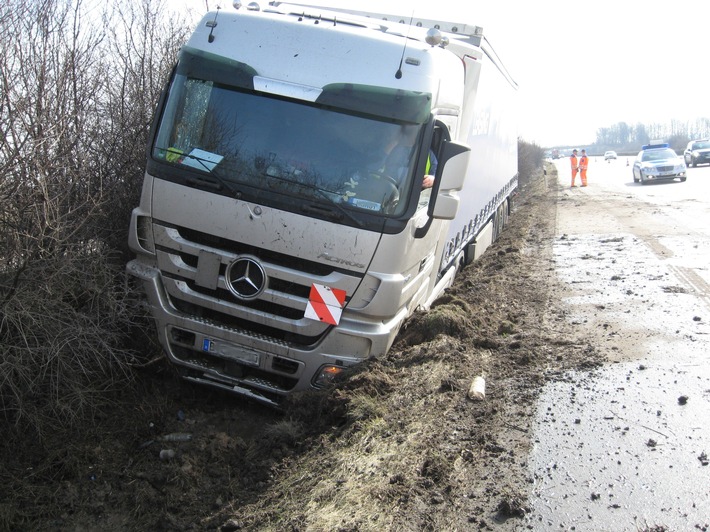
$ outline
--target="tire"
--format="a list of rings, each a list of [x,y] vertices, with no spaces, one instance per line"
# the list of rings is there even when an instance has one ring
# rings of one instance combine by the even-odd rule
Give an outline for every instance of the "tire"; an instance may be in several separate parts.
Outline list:
[[[635,173],[633,173],[633,181],[636,183],[640,182],[639,181],[639,179],[637,178]]]
[[[498,211],[500,211],[498,215],[500,220],[499,225],[499,235],[506,226],[508,222],[508,218],[507,199],[499,207]]]
[[[497,209],[495,214],[494,223],[494,231],[493,240],[496,241],[499,237],[503,230],[507,224],[508,220],[508,200],[506,199]]]
[[[640,172],[640,181],[641,185],[646,185],[647,183],[647,181],[645,180],[642,172]]]
[[[464,249],[464,264],[467,265],[471,264],[474,260],[475,252],[475,243],[469,243]]]

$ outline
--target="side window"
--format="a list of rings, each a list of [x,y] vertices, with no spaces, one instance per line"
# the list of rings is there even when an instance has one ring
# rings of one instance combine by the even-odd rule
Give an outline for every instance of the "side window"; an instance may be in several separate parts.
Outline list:
[[[435,179],[438,174],[439,163],[442,147],[444,143],[451,140],[449,129],[442,121],[436,119],[431,141],[428,146],[426,163],[422,189],[418,205],[419,208],[423,208],[428,207]]]
[[[437,158],[439,160],[443,143],[451,140],[449,129],[443,122],[437,120],[435,127],[431,145],[432,150]]]

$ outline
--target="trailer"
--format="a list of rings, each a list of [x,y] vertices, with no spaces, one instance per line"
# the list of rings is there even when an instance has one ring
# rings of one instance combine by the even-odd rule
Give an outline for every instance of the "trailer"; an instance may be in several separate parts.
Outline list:
[[[479,257],[501,232],[508,218],[517,181],[516,84],[477,25],[273,2],[261,9],[256,3],[233,11],[222,10],[206,14],[182,49],[154,116],[141,199],[132,215],[128,243],[136,255],[126,270],[142,283],[163,349],[184,378],[277,406],[287,394],[326,385],[350,366],[388,351],[404,321],[417,309],[425,309],[450,286],[460,268]]]

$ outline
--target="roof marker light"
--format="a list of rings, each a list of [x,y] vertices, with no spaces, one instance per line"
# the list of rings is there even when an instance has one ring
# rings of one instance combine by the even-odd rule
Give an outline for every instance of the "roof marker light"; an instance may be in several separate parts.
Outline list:
[[[432,46],[436,46],[440,44],[442,40],[442,35],[439,30],[435,28],[430,28],[427,32],[425,39],[426,43]]]

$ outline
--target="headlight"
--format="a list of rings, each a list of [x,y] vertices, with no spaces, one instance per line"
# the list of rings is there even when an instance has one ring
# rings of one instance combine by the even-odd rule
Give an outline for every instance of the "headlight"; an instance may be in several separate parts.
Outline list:
[[[658,173],[658,171],[656,167],[650,164],[644,164],[642,165],[642,169],[646,175],[654,175]]]

